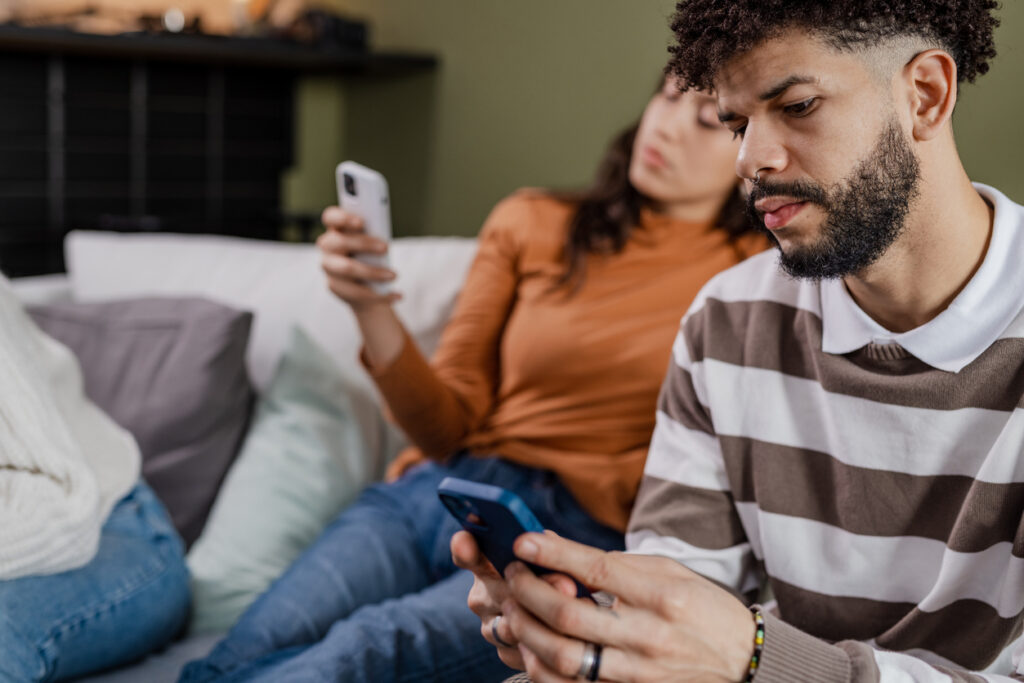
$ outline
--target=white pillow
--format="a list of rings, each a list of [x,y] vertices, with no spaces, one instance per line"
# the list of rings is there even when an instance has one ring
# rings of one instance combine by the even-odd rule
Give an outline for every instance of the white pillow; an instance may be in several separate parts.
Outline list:
[[[355,406],[368,400],[364,392],[344,379],[328,353],[316,345],[302,330],[294,327],[289,345],[273,378],[258,404],[254,419],[239,456],[227,474],[202,533],[186,557],[192,575],[193,605],[190,627],[191,633],[225,632],[243,612],[287,568],[324,528],[384,468],[383,457],[370,450],[354,418]]]

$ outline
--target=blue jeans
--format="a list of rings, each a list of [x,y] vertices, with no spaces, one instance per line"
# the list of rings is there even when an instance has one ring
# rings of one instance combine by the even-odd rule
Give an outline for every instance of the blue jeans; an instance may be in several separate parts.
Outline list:
[[[552,473],[516,465],[496,458],[479,458],[462,455],[445,465],[429,463],[416,467],[395,483],[372,485],[326,529],[319,539],[246,613],[206,659],[191,663],[183,672],[181,683],[207,681],[341,681],[382,683],[389,681],[500,681],[512,673],[499,659],[494,648],[481,637],[479,619],[468,609],[466,601],[473,576],[453,565],[449,548],[450,537],[460,528],[437,498],[436,488],[443,477],[450,475],[501,486],[517,493],[547,528],[593,546],[614,550],[623,547],[623,535],[589,518]]]
[[[97,555],[86,566],[62,573],[0,581],[0,682],[51,681],[74,678],[137,659],[170,641],[183,626],[189,607],[188,575],[183,556],[183,546],[164,509],[147,485],[141,482],[115,506],[103,528]]]

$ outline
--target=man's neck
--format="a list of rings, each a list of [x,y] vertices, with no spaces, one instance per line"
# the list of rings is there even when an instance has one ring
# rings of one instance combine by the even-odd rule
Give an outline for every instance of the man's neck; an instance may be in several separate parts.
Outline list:
[[[844,282],[852,297],[864,312],[885,328],[896,333],[905,332],[927,323],[946,309],[977,271],[984,260],[991,234],[994,213],[992,208],[974,189],[964,171],[958,166],[952,177],[922,181],[920,193],[914,204],[903,234],[878,262],[857,275],[844,278]]]

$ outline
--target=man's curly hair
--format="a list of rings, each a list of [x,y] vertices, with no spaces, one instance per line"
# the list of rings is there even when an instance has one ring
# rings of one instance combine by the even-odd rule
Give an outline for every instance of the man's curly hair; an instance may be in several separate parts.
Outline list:
[[[1000,4],[995,0],[683,0],[678,2],[671,26],[678,43],[668,49],[673,55],[666,71],[678,77],[682,88],[710,90],[715,76],[729,60],[790,29],[804,29],[819,36],[838,49],[850,50],[903,36],[922,38],[949,52],[956,62],[959,81],[972,81],[989,70],[989,61],[997,55],[992,34],[1000,22],[992,13]]]

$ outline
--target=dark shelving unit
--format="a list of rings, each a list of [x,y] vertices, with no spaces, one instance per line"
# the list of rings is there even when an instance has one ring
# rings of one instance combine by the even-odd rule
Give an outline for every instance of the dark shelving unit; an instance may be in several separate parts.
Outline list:
[[[281,220],[280,177],[292,163],[294,90],[298,78],[307,73],[331,73],[346,77],[381,78],[434,68],[437,60],[429,55],[372,53],[321,49],[269,39],[170,35],[97,36],[61,30],[0,26],[0,269],[12,277],[63,271],[62,238],[72,229],[195,232],[277,239]]]

